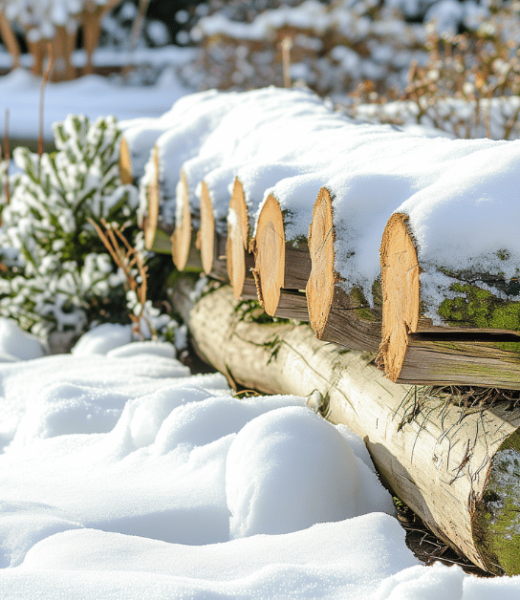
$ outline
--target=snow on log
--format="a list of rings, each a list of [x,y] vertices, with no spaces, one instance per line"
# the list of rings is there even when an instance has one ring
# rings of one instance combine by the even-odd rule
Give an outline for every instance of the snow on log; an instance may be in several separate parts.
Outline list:
[[[381,245],[381,258],[383,309],[382,340],[378,362],[391,380],[405,383],[468,384],[515,389],[520,389],[520,339],[518,321],[520,305],[493,293],[493,287],[502,282],[497,274],[457,273],[457,288],[467,290],[466,299],[448,297],[436,308],[440,325],[435,325],[423,312],[433,310],[421,293],[420,273],[422,269],[408,215],[396,212],[389,220],[384,232]],[[475,288],[475,280],[488,282],[487,289]],[[448,269],[438,266],[440,273]]]
[[[363,438],[382,478],[400,499],[414,510],[436,535],[486,571],[515,575],[520,573],[520,432],[520,410],[495,404],[492,409],[469,409],[451,403],[449,397],[435,396],[431,388],[401,385],[389,381],[371,362],[375,354],[352,351],[316,340],[310,327],[288,323],[260,325],[252,319],[239,321],[231,288],[225,286],[202,297],[192,309],[186,305],[182,311],[187,321],[198,352],[219,370],[244,387],[272,394],[290,394],[322,398],[321,410],[332,423],[344,423]],[[174,289],[173,300],[183,297],[182,290]]]
[[[332,200],[329,190],[322,187],[315,202],[309,234],[309,248],[312,265],[312,269],[306,290],[310,321],[317,338],[324,341],[334,342],[355,350],[377,350],[381,340],[381,315],[378,305],[371,309],[360,288],[352,288],[348,294],[341,285],[341,279],[335,270],[335,258],[334,245],[335,235]]]
[[[277,311],[279,306],[282,288],[290,290],[304,290],[307,283],[311,268],[310,259],[307,243],[303,241],[296,244],[286,242],[284,226],[284,219],[279,202],[273,195],[269,195],[263,204],[256,225],[256,233],[251,245],[255,259],[255,266],[253,272],[258,285],[260,301],[266,312],[272,316],[282,316]],[[293,294],[294,300],[299,296]]]

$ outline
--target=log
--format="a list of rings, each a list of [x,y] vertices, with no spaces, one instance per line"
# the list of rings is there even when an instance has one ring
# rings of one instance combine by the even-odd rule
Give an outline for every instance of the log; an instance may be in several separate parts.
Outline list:
[[[362,437],[382,478],[399,498],[414,510],[435,534],[481,568],[492,573],[514,575],[520,573],[520,537],[517,533],[520,526],[520,410],[499,404],[490,409],[465,409],[431,393],[433,388],[402,385],[391,382],[372,363],[373,354],[346,350],[317,340],[308,326],[288,323],[263,325],[237,320],[232,290],[225,286],[202,297],[192,309],[184,312],[198,352],[219,370],[244,387],[272,394],[321,395],[321,411],[331,422],[345,424]]]
[[[339,344],[355,350],[377,351],[381,340],[381,315],[378,299],[378,287],[376,282],[373,288],[376,304],[372,309],[365,299],[362,291],[357,288],[351,289],[348,294],[343,287],[344,282],[334,268],[335,260],[334,246],[335,234],[331,193],[325,188],[321,188],[316,199],[309,234],[309,249],[312,267],[306,290],[310,323],[318,339]]]
[[[159,168],[158,151],[156,147],[152,150],[153,158],[154,171],[150,182],[147,188],[147,213],[144,219],[143,227],[144,233],[145,246],[147,250],[151,250],[155,239],[159,217],[160,205],[159,172]]]
[[[250,246],[255,258],[255,266],[253,271],[259,290],[260,301],[267,313],[272,316],[279,316],[278,310],[282,289],[291,290],[305,290],[311,270],[311,262],[308,247],[306,241],[286,241],[284,225],[284,217],[279,202],[273,195],[269,195],[263,205],[257,221],[256,234]]]
[[[382,340],[377,362],[389,379],[395,382],[421,384],[452,385],[473,385],[516,389],[520,389],[520,325],[518,320],[520,304],[503,300],[489,292],[476,287],[472,280],[487,277],[459,274],[460,290],[465,290],[466,298],[448,299],[442,303],[440,311],[441,325],[434,325],[431,319],[424,316],[425,302],[421,295],[420,276],[421,268],[418,260],[416,244],[405,214],[395,213],[389,220],[383,234],[380,253],[381,259],[383,305],[382,320]],[[504,324],[511,324],[511,329],[502,328]]]
[[[175,227],[172,236],[172,257],[175,265],[179,271],[184,270],[188,259],[191,242],[192,225],[190,208],[188,183],[183,169],[181,169],[180,181],[177,187],[176,202],[176,210]]]
[[[197,244],[201,254],[203,270],[206,274],[210,274],[213,269],[213,266],[218,253],[216,248],[217,240],[215,228],[215,221],[211,199],[208,187],[204,179],[201,184],[200,213],[200,227],[197,233]]]
[[[228,213],[228,230],[226,250],[226,259],[229,279],[236,299],[241,296],[246,278],[251,279],[252,277],[251,270],[254,265],[254,256],[249,250],[249,238],[250,232],[248,208],[245,198],[243,186],[239,179],[235,177]]]

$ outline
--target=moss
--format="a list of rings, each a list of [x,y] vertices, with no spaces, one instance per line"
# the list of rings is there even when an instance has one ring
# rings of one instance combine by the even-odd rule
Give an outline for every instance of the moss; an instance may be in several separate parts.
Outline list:
[[[352,301],[356,317],[368,321],[375,322],[380,319],[376,314],[375,316],[373,309],[369,305],[369,304],[360,288],[353,288],[350,293],[350,300]]]
[[[490,467],[487,485],[481,500],[477,503],[473,517],[473,535],[476,546],[479,550],[490,571],[499,574],[504,573],[511,576],[520,574],[520,434],[517,432],[505,441],[494,456]]]
[[[499,299],[490,292],[473,285],[456,283],[450,289],[462,295],[456,298],[444,300],[439,309],[439,315],[450,324],[455,326],[462,325],[479,328],[487,328],[504,329],[512,331],[520,331],[520,302],[513,302]]]

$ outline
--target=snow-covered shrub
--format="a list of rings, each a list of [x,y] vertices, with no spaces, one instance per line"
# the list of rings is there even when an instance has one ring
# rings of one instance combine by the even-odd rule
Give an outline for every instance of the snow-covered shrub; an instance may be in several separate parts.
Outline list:
[[[432,23],[427,45],[430,57],[424,66],[413,64],[410,70],[408,84],[399,102],[388,104],[380,98],[374,88],[366,85],[358,89],[357,102],[349,109],[352,116],[373,121],[400,124],[415,123],[441,129],[457,137],[468,138],[486,137],[496,139],[510,139],[520,137],[520,36],[520,3],[493,2],[489,8],[489,12],[474,15],[474,30],[455,35],[445,28],[441,33]]]
[[[3,316],[13,318],[26,330],[44,338],[52,330],[81,332],[93,321],[121,320],[127,311],[123,274],[115,270],[114,264],[89,219],[127,224],[127,234],[134,234],[136,230],[137,189],[130,185],[121,186],[117,163],[120,132],[113,117],[101,118],[92,123],[85,117],[69,115],[64,122],[54,125],[57,152],[39,156],[22,147],[15,149],[13,158],[21,172],[10,177],[11,201],[3,208],[0,232],[0,261],[7,269],[0,280],[0,311]]]
[[[240,2],[230,3],[238,7],[223,6],[218,0],[211,0],[209,4],[212,14],[201,18],[191,31],[191,37],[201,48],[196,63],[183,67],[182,76],[203,90],[210,87],[245,89],[273,84],[282,85],[282,57],[281,42],[288,37],[291,41],[291,74],[293,81],[303,81],[320,94],[345,94],[367,79],[374,81],[380,91],[393,87],[404,87],[409,66],[413,60],[425,61],[427,57],[424,47],[426,33],[423,25],[404,22],[401,14],[387,3],[370,0],[335,0],[325,3],[314,0],[286,3],[267,9],[262,2],[263,10],[243,7]]]

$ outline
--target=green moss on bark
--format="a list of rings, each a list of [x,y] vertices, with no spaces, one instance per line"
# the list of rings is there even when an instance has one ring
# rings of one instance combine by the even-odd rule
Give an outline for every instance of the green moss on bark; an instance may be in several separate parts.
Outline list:
[[[517,431],[513,436],[508,438],[493,457],[488,474],[488,481],[482,497],[476,506],[473,518],[473,529],[475,543],[490,571],[499,574],[516,575],[520,574],[520,435]]]

